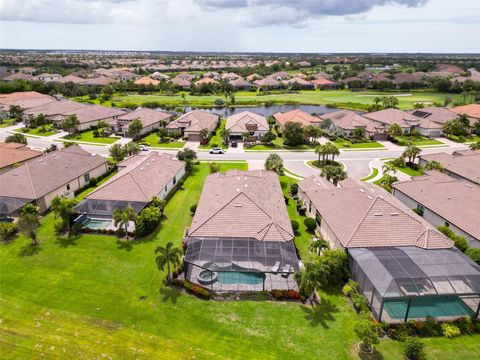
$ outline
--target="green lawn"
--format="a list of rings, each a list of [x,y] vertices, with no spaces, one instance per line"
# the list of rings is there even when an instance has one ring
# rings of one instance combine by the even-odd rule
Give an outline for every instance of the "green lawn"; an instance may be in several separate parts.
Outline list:
[[[405,136],[396,137],[396,139],[399,143],[397,144],[400,146],[406,146],[408,142],[412,142],[413,145],[418,146],[440,145],[444,145],[446,144],[436,139],[432,139],[425,137],[421,136],[413,137],[407,136],[403,135]]]
[[[317,105],[334,104],[338,107],[356,109],[360,110],[373,103],[374,98],[378,96],[397,96],[399,101],[399,109],[412,109],[414,104],[418,102],[422,102],[427,104],[438,103],[443,103],[446,97],[450,97],[454,101],[462,101],[461,95],[457,94],[446,94],[429,91],[392,91],[388,92],[370,91],[326,90],[321,91],[303,90],[294,93],[263,95],[261,93],[241,91],[235,93],[236,105],[259,105],[264,103],[287,104],[302,104]],[[115,94],[112,100],[118,107],[128,103],[139,105],[145,102],[155,101],[167,106],[180,106],[182,99],[180,94],[174,95],[147,95],[131,94],[123,95]],[[213,106],[215,99],[223,98],[222,94],[215,95],[195,96],[187,95],[186,100],[189,106]],[[78,100],[89,101],[86,97],[81,99],[76,98],[73,100]],[[104,105],[112,105],[105,102]]]
[[[414,169],[408,166],[403,167],[395,166],[394,164],[395,169],[404,173],[410,176],[421,176],[423,175],[423,171]],[[388,163],[393,165],[392,162],[388,162]]]
[[[313,151],[318,144],[305,144],[294,146],[289,146],[284,144],[282,137],[277,135],[277,139],[273,140],[271,144],[259,144],[245,149],[246,151],[251,150],[263,151],[280,150],[304,151]],[[275,130],[272,131],[276,134]]]
[[[337,147],[342,148],[362,149],[377,148],[383,148],[385,147],[381,144],[375,141],[370,141],[357,143],[353,143],[350,141],[346,139],[338,139],[333,141],[332,141]]]
[[[15,119],[3,119],[5,120],[1,120],[0,124],[0,128],[4,128],[10,126],[14,124]]]
[[[50,131],[45,131],[41,132],[39,127],[33,129],[23,128],[15,130],[17,132],[22,133],[26,135],[30,135],[43,136],[45,137],[50,136],[57,133],[58,131],[54,129]]]
[[[112,236],[86,234],[68,239],[54,235],[54,226],[59,221],[50,214],[43,218],[39,234],[40,245],[32,248],[25,236],[20,236],[10,243],[0,245],[0,315],[1,353],[3,359],[71,358],[168,359],[296,359],[350,359],[356,356],[354,348],[357,340],[352,329],[357,318],[350,304],[338,289],[320,293],[323,301],[315,310],[294,302],[235,301],[231,302],[204,301],[160,285],[166,273],[158,271],[154,262],[153,248],[171,241],[180,246],[183,230],[192,222],[188,207],[198,202],[203,182],[209,172],[207,164],[200,164],[194,176],[185,180],[185,189],[175,193],[165,208],[166,219],[155,234],[129,246]],[[469,359],[478,358],[480,335],[447,340],[440,338],[423,340],[428,344],[429,358]],[[389,340],[382,340],[379,347],[383,359],[400,359],[400,343]],[[295,240],[304,261],[309,256],[307,248],[312,235],[304,233],[303,222],[300,218],[300,234]],[[246,169],[246,164],[221,163],[222,170],[237,168]],[[293,219],[297,217],[292,201],[288,210]],[[289,183],[295,180],[282,177],[281,181]]]
[[[115,142],[120,138],[118,137],[94,137],[93,132],[95,131],[93,130],[89,130],[80,133],[76,135],[72,136],[67,135],[61,138],[62,139],[69,141],[89,142],[93,143],[110,144]]]
[[[479,142],[480,140],[480,136],[478,135],[474,135],[466,137],[460,138],[459,136],[453,135],[450,137],[447,138],[449,139],[456,142],[462,143]]]
[[[215,132],[211,137],[208,143],[203,145],[198,146],[201,149],[210,149],[214,147],[221,147],[228,150],[229,144],[223,144],[223,140],[221,134],[222,130],[226,129],[225,128],[226,123],[226,119],[221,119],[218,127]]]
[[[379,171],[377,168],[373,168],[372,171],[372,173],[368,176],[364,178],[361,179],[361,181],[366,181],[370,180],[374,178],[378,175]]]
[[[159,143],[161,142],[159,142],[160,138],[159,138],[157,133],[155,132],[139,140],[139,142],[145,143],[149,143],[147,144],[152,147],[173,148],[178,148],[178,149],[182,148],[185,144],[185,142],[178,141],[166,142]]]

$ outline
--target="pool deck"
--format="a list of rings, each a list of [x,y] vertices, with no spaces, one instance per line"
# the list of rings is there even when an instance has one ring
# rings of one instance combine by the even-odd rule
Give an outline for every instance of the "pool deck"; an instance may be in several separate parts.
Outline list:
[[[207,288],[217,293],[226,292],[246,292],[280,290],[293,290],[298,291],[298,286],[294,279],[293,272],[286,277],[284,277],[279,273],[275,274],[269,273],[265,273],[266,277],[264,283],[256,284],[245,284],[241,283],[231,284],[224,284],[217,281],[209,285],[203,285],[198,282],[198,274],[205,269],[198,267],[208,262],[202,262],[200,261],[195,264],[199,266],[189,265],[191,268],[189,272],[188,280],[192,282]],[[259,263],[255,263],[255,268],[261,271],[270,271],[270,267],[268,267]],[[247,268],[251,267],[252,263],[234,262],[238,265]]]
[[[100,216],[96,215],[94,216],[90,215],[90,216],[87,215],[85,219],[82,223],[84,222],[89,220],[87,219],[105,221],[109,221],[108,225],[102,228],[101,229],[104,230],[111,230],[115,231],[119,228],[118,227],[114,225],[114,222],[112,218],[104,216]],[[131,221],[130,220],[127,228],[128,232],[134,232],[135,230],[135,223]],[[101,230],[99,229],[101,228],[90,228],[93,230]]]

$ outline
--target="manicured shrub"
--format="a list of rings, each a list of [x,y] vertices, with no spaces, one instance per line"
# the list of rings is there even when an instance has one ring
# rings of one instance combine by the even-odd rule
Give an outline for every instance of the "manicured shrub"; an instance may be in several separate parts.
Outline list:
[[[453,240],[455,245],[460,251],[465,252],[466,252],[468,248],[468,244],[467,240],[463,237],[458,235],[449,228],[450,227],[444,226],[439,226],[438,229],[441,232],[446,236]]]
[[[301,216],[305,216],[306,212],[306,208],[302,206],[298,208],[298,214]]]
[[[197,204],[193,204],[192,206],[191,204],[190,211],[192,215],[195,214],[197,208]]]
[[[93,177],[95,178],[91,178],[89,182],[89,186],[92,187],[93,187],[97,186],[98,182],[97,178]]]
[[[0,224],[0,241],[7,241],[16,233],[17,229],[16,224],[12,223],[8,223],[2,222]]]
[[[441,330],[440,325],[433,317],[429,316],[427,316],[425,322],[418,322],[418,325],[416,326],[418,334],[422,335],[423,336],[437,336],[441,334]]]
[[[444,323],[441,325],[442,333],[446,338],[453,338],[458,336],[462,334],[461,333],[460,329],[456,326],[452,324],[448,323]]]
[[[361,294],[357,292],[353,292],[352,291],[351,296],[352,303],[355,309],[358,313],[367,313],[371,310],[369,310],[368,300]]]
[[[296,196],[298,193],[298,184],[295,183],[290,185],[290,195],[292,196]]]
[[[209,299],[212,297],[212,293],[199,285],[192,283],[188,280],[184,282],[184,287],[188,292],[193,294],[204,299]]]
[[[392,164],[397,167],[406,167],[406,163],[404,159],[405,158],[400,157],[398,158],[397,158],[391,161]]]
[[[405,338],[402,346],[403,352],[406,358],[410,360],[422,360],[426,359],[425,346],[426,345],[417,338],[409,336]]]
[[[314,232],[317,226],[316,220],[313,218],[306,218],[304,221],[304,223],[307,229],[307,231],[312,232]]]
[[[479,265],[480,265],[480,248],[471,248],[467,250],[466,253],[471,259]]]
[[[372,323],[367,320],[362,320],[356,324],[354,330],[357,335],[361,341],[360,346],[361,350],[368,352],[372,351],[373,345],[379,343],[378,335],[375,330]]]
[[[299,229],[299,225],[298,221],[294,220],[292,220],[291,223],[292,228],[295,232],[296,231]]]
[[[210,162],[212,163],[209,163],[209,167],[210,173],[216,173],[220,171],[220,165],[214,162]]]

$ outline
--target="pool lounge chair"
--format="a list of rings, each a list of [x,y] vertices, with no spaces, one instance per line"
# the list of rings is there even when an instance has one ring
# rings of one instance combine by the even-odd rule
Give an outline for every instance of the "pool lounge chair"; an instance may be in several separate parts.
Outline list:
[[[285,278],[287,278],[290,274],[290,270],[291,268],[289,264],[287,264],[282,268],[282,272],[281,276]]]
[[[277,273],[280,267],[280,262],[278,261],[273,265],[275,266],[271,267],[270,271],[275,274]]]

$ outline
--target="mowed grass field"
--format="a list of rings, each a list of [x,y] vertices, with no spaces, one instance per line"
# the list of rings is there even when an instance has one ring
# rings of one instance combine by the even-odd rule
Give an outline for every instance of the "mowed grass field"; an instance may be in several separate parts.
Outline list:
[[[445,94],[434,92],[418,92],[409,91],[387,92],[361,91],[337,90],[314,91],[310,90],[287,94],[257,95],[257,92],[235,92],[236,105],[260,105],[267,102],[282,104],[302,104],[315,105],[336,104],[340,107],[351,108],[358,108],[358,106],[374,104],[374,98],[378,96],[396,96],[399,101],[399,108],[404,109],[411,109],[415,103],[420,102],[427,104],[438,103],[443,104],[444,100],[448,97],[455,101],[461,101],[461,96],[457,94]],[[116,94],[112,100],[117,106],[126,103],[131,103],[139,105],[145,102],[154,101],[167,106],[179,106],[183,103],[180,94],[171,96],[163,95],[142,95],[134,94],[120,95]],[[186,100],[189,106],[213,106],[215,99],[223,98],[222,94],[214,95],[196,96],[186,95]],[[104,104],[107,105],[111,104],[111,101]]]
[[[357,358],[355,347],[357,340],[353,328],[357,317],[346,299],[337,288],[323,293],[321,305],[314,310],[299,303],[241,301],[231,302],[203,301],[174,289],[161,286],[165,274],[156,268],[153,249],[172,240],[179,247],[184,229],[191,223],[190,206],[198,202],[204,180],[209,173],[208,164],[200,164],[194,175],[187,179],[183,190],[176,192],[165,208],[166,219],[154,234],[129,246],[112,236],[86,234],[68,239],[54,235],[54,226],[59,221],[50,214],[43,218],[39,234],[40,246],[29,247],[29,240],[22,235],[9,243],[0,245],[0,354],[2,359],[75,359],[79,358],[136,359],[343,359]],[[464,336],[450,341],[442,338],[425,339],[430,359],[478,359],[480,336]],[[378,359],[401,359],[400,343],[383,339],[378,346],[380,353]],[[304,260],[309,257],[307,247],[311,235],[305,234],[302,224],[296,244]],[[220,163],[222,171],[234,168],[247,169],[247,163]],[[292,201],[289,207],[290,216],[299,220]],[[286,189],[291,180],[281,177]]]

